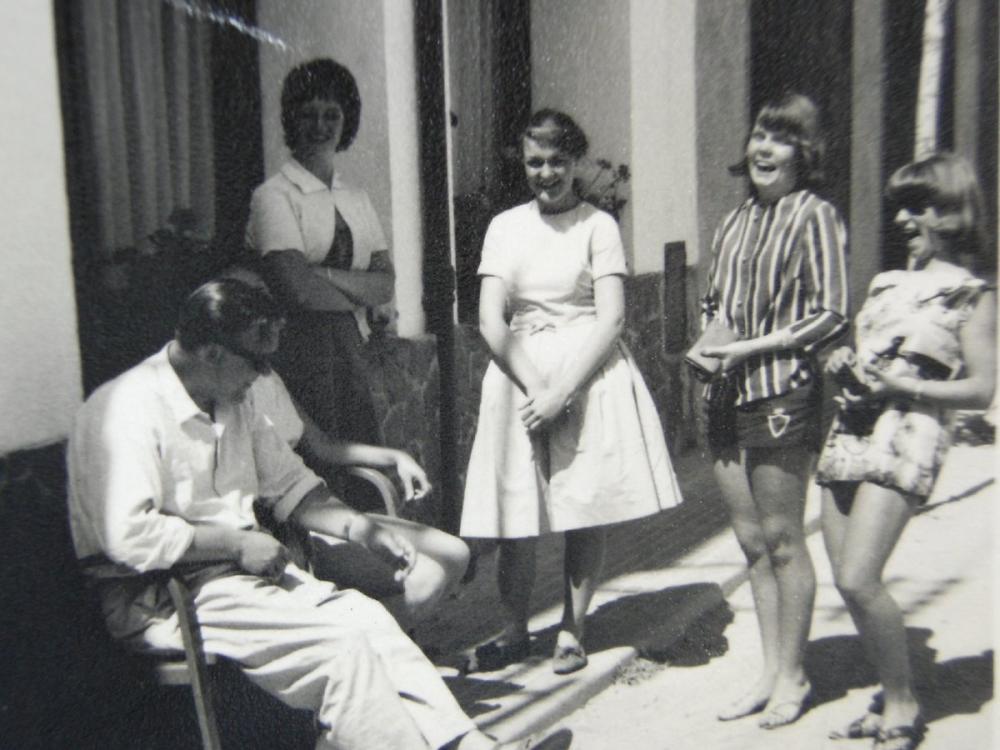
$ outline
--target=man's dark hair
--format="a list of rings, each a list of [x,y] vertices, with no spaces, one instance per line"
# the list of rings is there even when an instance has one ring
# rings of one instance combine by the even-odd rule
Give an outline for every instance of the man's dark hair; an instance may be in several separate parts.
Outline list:
[[[344,116],[344,125],[337,151],[346,150],[353,141],[359,128],[361,108],[361,98],[355,78],[348,68],[329,58],[318,58],[302,64],[292,69],[285,78],[281,96],[281,120],[286,145],[292,148],[297,138],[295,119],[301,106],[315,99],[334,101],[340,105]]]
[[[282,319],[282,312],[275,301],[267,292],[234,279],[221,279],[208,282],[194,291],[181,306],[175,338],[184,350],[191,352],[210,344],[217,344],[238,352],[244,351],[238,337],[255,327],[264,324],[269,325]]]

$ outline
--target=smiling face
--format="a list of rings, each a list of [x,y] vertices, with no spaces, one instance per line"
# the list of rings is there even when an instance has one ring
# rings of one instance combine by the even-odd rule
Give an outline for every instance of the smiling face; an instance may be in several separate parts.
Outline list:
[[[765,203],[773,202],[790,193],[797,187],[799,177],[798,172],[796,146],[780,133],[770,130],[758,123],[751,132],[746,149],[746,157],[748,173],[759,199]]]
[[[941,233],[942,217],[935,206],[927,204],[922,206],[917,205],[901,207],[894,218],[894,223],[906,240],[908,255],[907,267],[912,270],[920,270],[943,250],[947,250],[947,244]]]
[[[294,124],[294,141],[292,145],[293,155],[306,158],[320,151],[336,152],[343,134],[345,121],[343,109],[337,101],[329,99],[315,98],[299,106],[295,111]]]
[[[568,210],[576,206],[579,200],[573,189],[573,181],[576,171],[577,161],[556,146],[543,143],[528,137],[523,139],[523,160],[527,181],[543,213],[556,213]]]

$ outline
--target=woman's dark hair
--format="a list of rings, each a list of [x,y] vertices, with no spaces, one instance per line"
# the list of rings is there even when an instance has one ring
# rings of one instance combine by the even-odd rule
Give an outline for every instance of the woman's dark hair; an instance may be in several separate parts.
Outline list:
[[[809,97],[796,93],[788,93],[776,99],[766,102],[759,111],[744,145],[744,158],[728,168],[732,175],[747,176],[748,170],[745,154],[753,129],[761,127],[783,138],[795,147],[798,187],[815,188],[822,184],[824,177],[823,163],[826,147],[821,125],[819,109]]]
[[[983,196],[972,166],[966,159],[949,152],[940,152],[901,167],[889,179],[885,195],[896,206],[918,214],[930,205],[938,211],[938,224],[931,229],[951,239],[957,252],[981,256],[989,249]]]
[[[286,146],[293,147],[297,137],[295,120],[300,107],[315,99],[336,101],[344,111],[344,127],[337,147],[338,151],[346,150],[352,143],[359,128],[361,108],[360,94],[353,74],[344,66],[329,58],[318,58],[299,65],[289,72],[284,81],[281,97],[281,119]]]
[[[556,148],[574,159],[578,159],[586,155],[589,146],[587,138],[580,126],[568,115],[558,110],[546,108],[539,110],[532,115],[522,133],[522,146],[525,139],[530,139],[542,144]]]
[[[284,316],[277,304],[267,292],[235,279],[219,279],[208,282],[197,289],[182,303],[175,335],[182,348],[190,352],[213,343],[238,351],[242,350],[238,338],[256,325],[277,323]]]

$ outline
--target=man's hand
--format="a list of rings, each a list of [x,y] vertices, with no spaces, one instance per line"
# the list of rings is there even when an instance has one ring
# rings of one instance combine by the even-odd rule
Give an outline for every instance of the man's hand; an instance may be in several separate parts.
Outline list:
[[[390,530],[379,525],[360,513],[352,522],[348,531],[348,541],[360,544],[391,566],[395,570],[394,579],[401,583],[412,571],[416,563],[417,552],[409,541],[397,535]]]
[[[422,498],[431,490],[432,486],[423,468],[408,454],[402,451],[397,451],[395,457],[395,467],[404,488],[404,502]]]
[[[262,577],[272,582],[276,582],[280,579],[289,560],[288,550],[271,535],[256,531],[244,531],[240,538],[238,550],[238,563],[241,568],[248,573]]]

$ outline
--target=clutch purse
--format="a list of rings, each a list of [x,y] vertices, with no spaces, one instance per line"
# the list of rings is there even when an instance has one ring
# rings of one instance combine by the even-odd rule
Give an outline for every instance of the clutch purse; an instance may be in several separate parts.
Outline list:
[[[706,327],[700,336],[690,348],[683,359],[694,371],[697,378],[705,383],[714,376],[721,365],[721,359],[705,356],[700,353],[704,348],[725,345],[738,340],[739,336],[733,331],[717,320],[713,319]]]

